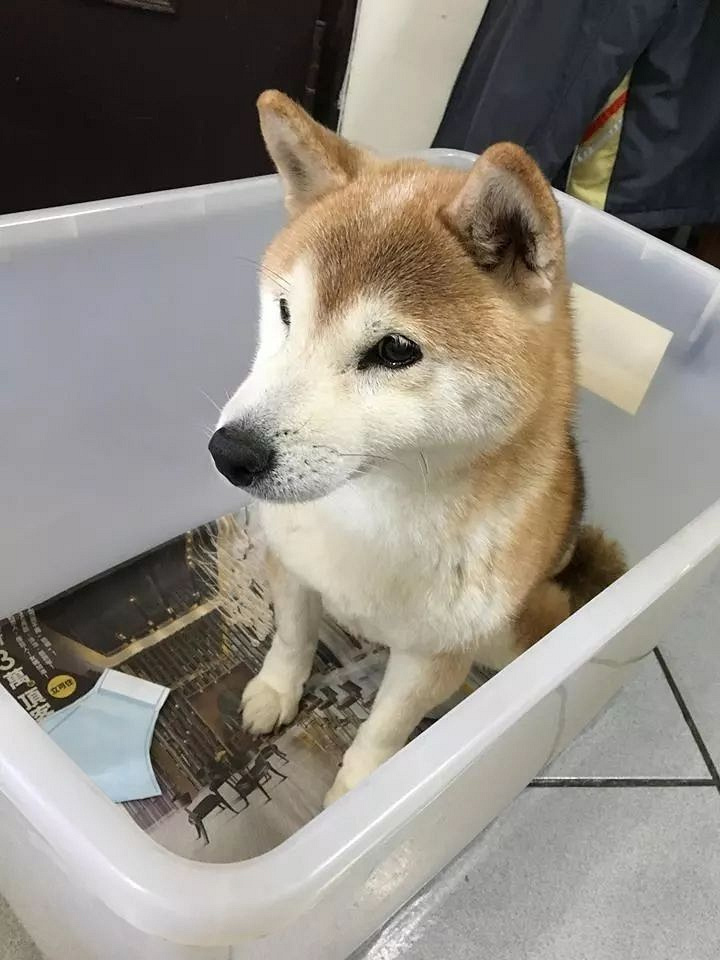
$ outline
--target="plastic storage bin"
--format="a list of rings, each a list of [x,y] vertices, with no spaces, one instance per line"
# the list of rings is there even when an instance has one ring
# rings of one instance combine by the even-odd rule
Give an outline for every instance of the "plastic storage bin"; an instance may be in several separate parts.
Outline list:
[[[247,862],[214,866],[183,859],[158,846],[89,782],[0,687],[0,887],[47,956],[56,960],[166,960],[292,957],[296,960],[342,960],[476,835],[603,706],[666,630],[668,618],[692,600],[693,588],[720,556],[720,335],[720,273],[657,240],[563,196],[571,278],[670,329],[674,336],[636,416],[584,392],[579,433],[589,480],[589,516],[623,541],[634,565],[624,578],[458,706],[352,793],[269,853]],[[238,507],[238,494],[216,478],[205,455],[201,425],[214,419],[201,390],[218,397],[240,381],[251,359],[255,334],[255,260],[284,217],[275,177],[1,218],[0,472],[0,617],[34,604],[189,528]],[[435,152],[438,161],[468,164],[470,156]]]

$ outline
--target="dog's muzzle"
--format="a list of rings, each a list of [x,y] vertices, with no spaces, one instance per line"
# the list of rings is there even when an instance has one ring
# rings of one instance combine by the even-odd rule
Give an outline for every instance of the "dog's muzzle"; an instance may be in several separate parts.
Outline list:
[[[268,476],[275,465],[276,455],[273,446],[256,431],[231,424],[215,431],[209,443],[209,451],[219,472],[233,485],[244,488],[250,487]]]

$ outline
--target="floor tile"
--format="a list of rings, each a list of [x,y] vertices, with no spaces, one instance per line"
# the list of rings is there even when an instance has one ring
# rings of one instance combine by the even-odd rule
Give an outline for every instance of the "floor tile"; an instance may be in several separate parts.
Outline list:
[[[693,603],[674,626],[668,639],[660,643],[660,649],[717,768],[720,769],[720,564],[709,582],[700,590]]]
[[[615,698],[604,713],[587,729],[542,773],[540,777],[569,778],[709,778],[709,773],[681,711],[654,655],[650,655],[641,665],[638,674]]]
[[[42,960],[41,956],[17,920],[4,899],[0,896],[0,960]]]
[[[488,830],[386,928],[385,932],[355,960],[475,960],[489,956],[496,960],[715,960],[720,954],[720,795],[714,787],[528,789]]]

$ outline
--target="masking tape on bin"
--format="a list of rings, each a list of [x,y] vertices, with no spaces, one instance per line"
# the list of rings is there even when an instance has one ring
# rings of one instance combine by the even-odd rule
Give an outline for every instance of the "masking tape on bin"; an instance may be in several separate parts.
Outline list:
[[[580,385],[633,415],[637,412],[659,366],[673,333],[645,317],[577,284],[573,284],[571,289],[578,347],[578,376]]]

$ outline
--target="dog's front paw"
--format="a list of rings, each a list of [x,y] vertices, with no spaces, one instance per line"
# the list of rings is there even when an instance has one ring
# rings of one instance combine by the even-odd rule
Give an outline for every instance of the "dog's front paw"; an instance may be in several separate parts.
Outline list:
[[[352,746],[345,755],[342,765],[331,788],[326,795],[324,801],[324,807],[328,807],[360,783],[388,758],[386,752],[368,751],[353,751]]]
[[[280,690],[263,679],[262,675],[258,675],[246,685],[242,698],[243,710],[243,726],[250,734],[257,735],[268,733],[292,721],[298,713],[301,691],[289,689]]]
[[[325,809],[334,803],[352,789],[352,785],[347,782],[342,767],[336,777],[332,786],[325,796],[323,803]]]

